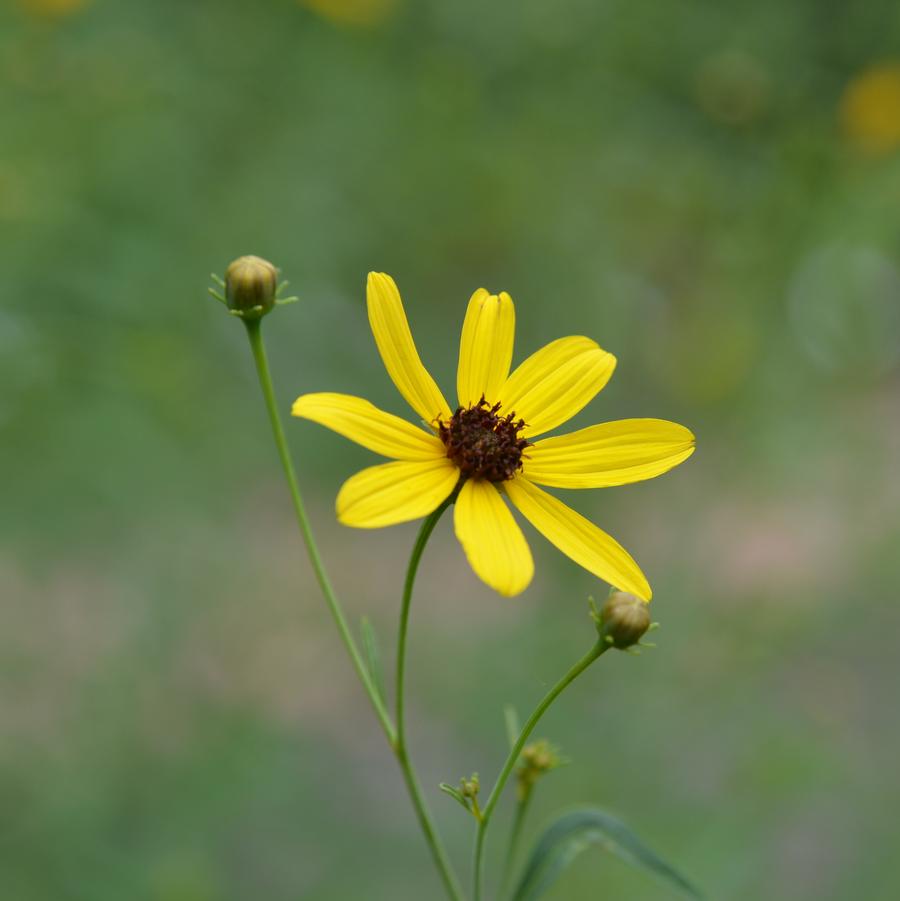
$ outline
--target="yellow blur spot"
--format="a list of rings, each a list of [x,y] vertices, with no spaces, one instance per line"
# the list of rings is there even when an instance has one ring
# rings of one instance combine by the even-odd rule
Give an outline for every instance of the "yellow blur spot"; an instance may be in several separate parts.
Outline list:
[[[858,75],[847,85],[840,102],[839,112],[841,125],[845,135],[864,152],[876,155],[886,154],[900,147],[900,62],[888,62],[872,66]]]
[[[379,24],[390,18],[399,5],[399,0],[298,0],[301,4],[336,23],[360,26],[370,26]]]
[[[88,4],[89,0],[18,0],[19,5],[25,13],[40,18],[61,18],[78,12]]]

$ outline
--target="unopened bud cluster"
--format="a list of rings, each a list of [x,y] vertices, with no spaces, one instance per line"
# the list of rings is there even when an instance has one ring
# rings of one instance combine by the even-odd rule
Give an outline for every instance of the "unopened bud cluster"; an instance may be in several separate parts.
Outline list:
[[[475,773],[468,778],[461,778],[458,788],[447,783],[440,783],[439,787],[444,792],[452,797],[477,819],[481,820],[482,814],[477,799],[480,789],[479,774]]]
[[[480,789],[480,783],[478,773],[473,773],[469,779],[464,778],[460,780],[459,792],[464,800],[464,804],[479,822],[481,818],[481,811],[477,799]]]
[[[538,779],[546,773],[558,767],[564,762],[557,749],[544,738],[525,746],[521,752],[519,765],[516,772],[517,782],[517,794],[519,801],[523,801],[527,798]]]
[[[464,778],[460,780],[460,792],[465,798],[476,799],[480,789],[480,784],[478,774],[474,773],[468,780]]]

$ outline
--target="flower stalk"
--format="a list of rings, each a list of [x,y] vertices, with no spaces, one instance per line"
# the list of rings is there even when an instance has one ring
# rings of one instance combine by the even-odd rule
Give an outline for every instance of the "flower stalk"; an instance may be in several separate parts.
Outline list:
[[[511,876],[525,819],[537,784],[544,775],[565,763],[557,748],[545,739],[526,745],[520,756],[520,761],[516,774],[516,805],[500,881],[499,897],[503,898]],[[513,743],[518,733],[518,728],[512,739]]]
[[[482,901],[483,856],[486,833],[493,813],[508,779],[527,741],[545,712],[562,692],[569,685],[595,661],[612,646],[599,638],[589,651],[569,669],[541,700],[527,720],[509,753],[485,805],[477,828],[473,859],[473,891],[474,901]]]
[[[499,893],[499,897],[503,898],[510,880],[517,853],[523,827],[533,793],[529,791],[522,797],[518,797],[501,876]]]
[[[408,753],[405,724],[405,671],[408,624],[412,595],[419,563],[427,543],[439,519],[453,498],[449,498],[424,520],[411,554],[405,580],[398,631],[395,690],[395,707],[396,729],[392,745],[399,764],[424,835],[449,896],[453,899],[462,899],[463,895],[458,880],[435,827]]]
[[[425,838],[449,897],[454,901],[461,901],[463,895],[449,859],[438,836],[406,747],[404,705],[404,680],[406,637],[410,604],[417,568],[428,539],[442,513],[450,503],[450,498],[424,522],[410,559],[403,596],[398,645],[396,699],[397,726],[393,723],[372,676],[357,646],[322,560],[305,508],[279,413],[261,329],[261,317],[243,319],[277,448],[293,503],[298,524],[310,561],[341,638],[386,737],[396,757]]]
[[[261,389],[270,420],[273,435],[288,485],[301,535],[317,580],[354,668],[368,696],[383,731],[392,747],[396,738],[396,731],[372,677],[357,646],[322,560],[304,504],[279,413],[265,347],[261,331],[261,318],[243,319],[253,356]]]

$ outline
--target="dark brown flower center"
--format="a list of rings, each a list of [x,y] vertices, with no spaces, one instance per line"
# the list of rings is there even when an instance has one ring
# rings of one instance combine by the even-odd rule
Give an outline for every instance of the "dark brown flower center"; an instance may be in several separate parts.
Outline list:
[[[483,396],[478,403],[468,408],[458,407],[448,423],[438,422],[439,436],[447,448],[447,457],[455,463],[464,477],[498,482],[510,479],[521,469],[523,450],[531,444],[518,434],[526,425],[522,419],[515,420],[515,414],[511,413],[504,417],[498,416],[500,403],[490,406]]]

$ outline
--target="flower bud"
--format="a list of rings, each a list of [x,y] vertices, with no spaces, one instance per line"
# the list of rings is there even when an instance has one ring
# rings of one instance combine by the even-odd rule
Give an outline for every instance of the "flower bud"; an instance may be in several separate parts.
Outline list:
[[[517,795],[520,802],[525,800],[538,780],[546,773],[557,768],[566,762],[560,755],[559,750],[545,739],[541,739],[524,747],[520,757],[520,762],[516,772],[517,780]]]
[[[636,644],[649,628],[651,623],[648,603],[632,594],[615,590],[609,597],[600,612],[599,623],[599,631],[604,640],[615,648],[624,649]]]
[[[257,256],[249,255],[234,260],[227,268],[225,278],[225,294],[228,307],[245,317],[254,318],[264,315],[272,308],[275,302],[278,286],[278,271],[273,264]]]
[[[480,785],[478,774],[474,773],[469,779],[461,778],[460,785],[460,791],[464,798],[468,798],[475,799],[479,793]]]

